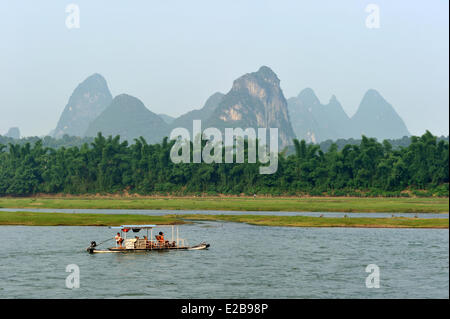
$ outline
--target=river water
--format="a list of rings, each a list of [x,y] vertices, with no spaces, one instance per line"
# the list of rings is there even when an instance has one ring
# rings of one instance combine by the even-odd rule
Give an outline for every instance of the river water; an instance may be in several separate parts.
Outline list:
[[[401,213],[397,212],[393,213],[387,212],[353,212],[349,213],[343,212],[282,212],[260,211],[226,211],[204,210],[160,210],[138,209],[133,210],[117,209],[63,209],[41,208],[0,208],[0,211],[13,212],[19,211],[36,212],[76,213],[103,214],[123,214],[150,215],[158,216],[159,215],[176,214],[180,215],[187,214],[199,214],[222,215],[234,215],[238,214],[255,215],[266,215],[289,216],[305,216],[318,217],[322,215],[328,217],[368,217],[372,218],[395,217],[413,217],[417,216],[419,218],[440,218],[449,219],[449,213]]]
[[[210,250],[194,251],[178,251],[122,254],[88,254],[85,250],[91,240],[101,241],[113,236],[114,232],[106,227],[52,227],[0,226],[2,237],[0,241],[0,298],[282,298],[449,298],[449,229],[316,228],[263,227],[236,223],[198,222],[192,224],[180,226],[180,237],[186,238],[191,245],[206,241],[211,244]],[[75,263],[80,269],[80,288],[72,289],[66,288],[66,266]],[[367,288],[365,282],[368,275],[365,270],[368,264],[376,264],[379,268],[380,288]],[[163,228],[167,238],[171,238],[171,228]]]

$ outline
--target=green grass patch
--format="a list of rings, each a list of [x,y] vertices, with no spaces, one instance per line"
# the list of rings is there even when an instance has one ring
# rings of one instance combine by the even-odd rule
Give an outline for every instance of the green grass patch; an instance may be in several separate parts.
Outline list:
[[[212,215],[202,214],[153,216],[135,215],[85,214],[59,213],[8,212],[0,212],[0,225],[52,226],[115,226],[125,224],[153,224],[160,225],[181,224],[189,222],[189,220],[200,220],[233,222],[246,223],[254,225],[267,226],[312,227],[367,227],[400,228],[449,228],[449,219],[441,219],[397,218],[347,218],[343,217],[339,218],[319,217],[297,216],[269,216],[247,215]]]
[[[201,215],[193,214],[191,215],[182,215],[182,219],[195,220],[221,221],[245,223],[253,225],[268,226],[308,227],[350,227],[373,228],[444,228],[449,228],[449,219],[425,219],[400,217],[392,218],[359,218],[339,217],[339,218],[299,216],[269,216],[247,215]],[[175,217],[178,215],[170,215]]]
[[[125,224],[154,224],[159,225],[180,224],[187,223],[174,216],[155,216],[135,215],[119,214],[121,215],[99,214],[85,214],[57,213],[44,213],[22,212],[0,212],[0,225],[15,225],[38,226],[117,226]]]
[[[168,197],[148,198],[108,197],[104,198],[86,197],[74,197],[60,198],[42,197],[14,198],[0,197],[0,208],[45,208],[78,209],[146,209],[169,210],[203,210],[258,211],[329,212],[393,212],[426,213],[449,213],[449,198],[368,198],[346,197],[295,197],[277,198],[259,197],[255,199],[251,197],[218,197],[202,197],[198,198],[188,197]]]

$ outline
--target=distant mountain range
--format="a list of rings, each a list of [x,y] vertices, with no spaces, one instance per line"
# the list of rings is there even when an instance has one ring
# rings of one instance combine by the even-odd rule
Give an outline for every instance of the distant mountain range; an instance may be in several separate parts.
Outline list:
[[[269,67],[263,66],[256,72],[246,74],[235,80],[229,92],[225,94],[218,92],[209,97],[201,109],[193,110],[175,118],[165,114],[156,114],[150,111],[138,98],[125,94],[118,95],[113,99],[104,78],[98,74],[91,75],[75,89],[66,106],[56,127],[52,132],[52,137],[60,137],[66,134],[73,136],[95,136],[99,131],[104,135],[120,135],[122,139],[132,141],[142,135],[148,142],[158,142],[175,127],[184,127],[192,131],[192,120],[202,120],[202,128],[216,127],[222,130],[227,127],[255,128],[278,128],[280,147],[292,144],[292,139],[296,137],[313,143],[344,138],[360,138],[362,134],[380,139],[399,138],[410,135],[404,122],[389,103],[375,90],[368,90],[364,96],[355,115],[350,119],[334,95],[327,104],[321,104],[311,88],[302,90],[299,95],[286,100],[282,91],[278,77]]]
[[[358,139],[363,135],[370,137],[375,137],[380,140],[399,138],[410,135],[410,134],[404,122],[391,105],[375,90],[371,89],[367,91],[362,100],[356,113],[350,119],[339,102],[333,94],[327,105],[322,105],[311,88],[307,88],[300,92],[298,96],[288,100],[289,111],[294,130],[298,139],[303,139],[308,142],[317,143],[330,139],[332,140],[352,138]]]
[[[340,104],[334,95],[326,105],[321,104],[312,89],[307,88],[301,91],[299,95],[288,100],[288,105],[291,122],[293,125],[294,131],[299,140],[303,139],[308,142],[318,143],[325,140],[330,139],[357,137],[356,131],[351,128],[350,120]]]

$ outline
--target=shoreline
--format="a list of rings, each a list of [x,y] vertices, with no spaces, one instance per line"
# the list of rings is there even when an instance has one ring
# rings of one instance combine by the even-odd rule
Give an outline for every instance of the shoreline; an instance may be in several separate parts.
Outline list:
[[[68,209],[123,209],[132,210],[136,209],[157,210],[194,210],[205,211],[209,210],[220,211],[257,211],[286,212],[344,212],[348,213],[357,212],[368,213],[372,212],[393,213],[449,213],[449,198],[401,198],[379,197],[375,198],[365,197],[242,197],[231,196],[227,197],[121,197],[106,197],[84,196],[68,197],[38,196],[36,197],[0,197],[0,208],[10,208],[14,209],[29,208]]]
[[[376,218],[362,217],[353,218],[339,217],[320,217],[298,216],[278,216],[274,215],[270,216],[252,215],[202,215],[197,214],[193,215],[182,215],[184,220],[201,221],[214,221],[231,222],[246,223],[251,225],[260,226],[295,227],[332,227],[355,228],[392,228],[449,229],[449,219],[425,219],[400,217],[388,218],[380,217]],[[174,217],[179,215],[170,215]]]
[[[145,224],[168,225],[180,225],[200,221],[232,222],[243,223],[258,226],[291,227],[327,227],[362,228],[398,228],[431,229],[449,229],[449,219],[426,219],[401,217],[389,218],[371,218],[363,217],[351,218],[292,216],[283,216],[269,215],[265,216],[257,215],[209,215],[205,214],[185,215],[168,214],[161,216],[131,215],[88,214],[43,213],[22,212],[19,211],[15,212],[0,212],[0,226],[116,226],[122,224]]]
[[[176,194],[153,194],[143,195],[136,193],[88,193],[80,194],[58,193],[35,193],[37,194],[23,196],[19,195],[0,195],[0,199],[28,199],[32,198],[36,199],[40,198],[55,199],[203,199],[214,199],[232,198],[239,199],[254,199],[254,195],[236,194],[226,194],[222,193],[212,194],[205,193],[180,195]],[[301,198],[316,199],[338,198],[343,199],[410,199],[449,199],[450,197],[446,196],[417,196],[407,192],[408,196],[399,196],[395,197],[391,196],[349,196],[351,195],[336,196],[324,194],[325,195],[312,195],[305,193],[306,194],[288,195],[257,194],[257,198],[262,199],[297,199]]]

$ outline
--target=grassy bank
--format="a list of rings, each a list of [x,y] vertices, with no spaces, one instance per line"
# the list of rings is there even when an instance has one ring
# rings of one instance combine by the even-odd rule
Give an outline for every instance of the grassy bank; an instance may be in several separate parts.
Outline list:
[[[186,220],[200,220],[233,222],[246,223],[254,225],[269,226],[310,227],[360,227],[383,228],[449,228],[449,219],[427,219],[405,218],[339,218],[317,217],[293,216],[268,216],[246,215],[176,215],[154,216],[132,215],[85,214],[43,213],[19,212],[0,212],[0,225],[54,226],[108,226],[126,224],[179,224],[186,223]]]
[[[380,212],[449,213],[449,198],[368,198],[346,197],[297,197],[275,198],[259,197],[255,199],[251,197],[153,197],[138,198],[130,197],[85,197],[42,197],[14,198],[0,197],[0,208],[54,208],[77,209],[147,209],[170,210],[213,210],[246,211],[293,211],[300,212],[305,211],[318,212]]]
[[[185,222],[175,216],[157,216],[129,215],[125,214],[121,215],[97,214],[78,214],[56,213],[42,213],[20,212],[0,212],[0,225],[15,225],[38,226],[114,226],[126,224],[152,224],[163,225],[174,224],[183,224]]]
[[[397,218],[347,218],[343,217],[339,218],[319,217],[295,216],[269,216],[247,215],[182,215],[183,219],[200,220],[234,222],[245,223],[253,225],[268,226],[308,227],[350,227],[373,228],[449,228],[449,219],[428,219],[406,218],[401,217]]]

